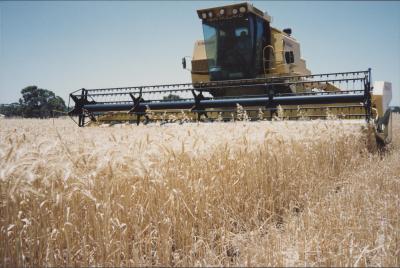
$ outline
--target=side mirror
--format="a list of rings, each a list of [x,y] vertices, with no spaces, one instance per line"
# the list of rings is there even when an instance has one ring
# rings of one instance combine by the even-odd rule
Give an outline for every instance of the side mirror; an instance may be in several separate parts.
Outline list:
[[[184,56],[182,59],[182,65],[183,69],[186,69],[186,59]]]

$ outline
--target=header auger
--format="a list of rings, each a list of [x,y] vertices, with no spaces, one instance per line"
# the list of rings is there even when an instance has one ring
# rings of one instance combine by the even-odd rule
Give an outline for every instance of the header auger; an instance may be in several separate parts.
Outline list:
[[[287,119],[309,118],[310,119],[334,116],[341,119],[363,119],[374,124],[377,139],[384,144],[390,141],[390,111],[387,107],[391,97],[390,83],[377,84],[377,90],[372,91],[371,76],[371,69],[363,71],[311,74],[300,54],[300,44],[293,38],[291,29],[278,30],[270,26],[271,17],[248,3],[240,3],[207,9],[198,10],[197,13],[203,24],[204,40],[196,41],[191,64],[192,83],[146,86],[78,90],[70,94],[70,98],[74,103],[74,107],[69,111],[69,116],[78,116],[78,125],[82,127],[90,123],[132,122],[136,123],[162,120],[167,121],[170,116],[184,120],[196,120],[207,121],[222,120],[226,121],[235,119],[238,107],[245,111],[249,120],[271,119],[278,115]],[[187,65],[185,56],[182,60],[183,68]]]

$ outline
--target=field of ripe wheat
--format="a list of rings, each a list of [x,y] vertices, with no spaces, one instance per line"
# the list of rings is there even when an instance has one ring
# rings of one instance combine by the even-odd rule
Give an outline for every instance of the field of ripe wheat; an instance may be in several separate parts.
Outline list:
[[[152,265],[185,266],[400,266],[400,115],[394,115],[394,142],[384,153],[375,152],[370,133],[362,121],[294,121],[215,123],[158,124],[79,128],[67,119],[46,120],[0,119],[0,266],[133,266]]]

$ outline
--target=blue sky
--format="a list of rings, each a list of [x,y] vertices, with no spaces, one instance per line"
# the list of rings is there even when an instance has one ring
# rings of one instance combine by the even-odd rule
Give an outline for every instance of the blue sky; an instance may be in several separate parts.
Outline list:
[[[69,92],[83,87],[87,88],[129,86],[184,82],[190,82],[190,73],[181,67],[181,58],[192,54],[194,41],[202,38],[201,20],[196,16],[196,9],[233,3],[238,1],[215,2],[217,1],[163,2],[90,1],[60,2],[14,2],[2,1],[0,5],[0,103],[16,102],[20,96],[20,90],[26,86],[33,85],[52,90],[66,100]],[[307,2],[293,1],[282,2],[253,1],[252,3],[261,10],[266,11],[274,18],[272,25],[280,29],[288,27],[292,28],[294,37],[300,42],[303,57],[313,73],[363,70],[372,67],[372,80],[383,80],[392,82],[394,98],[391,104],[400,105],[400,1],[384,2],[380,1],[352,2],[339,1],[329,2],[315,1]]]

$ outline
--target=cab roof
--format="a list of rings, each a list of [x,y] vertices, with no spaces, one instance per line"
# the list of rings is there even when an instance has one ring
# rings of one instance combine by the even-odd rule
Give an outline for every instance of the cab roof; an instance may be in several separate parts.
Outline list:
[[[255,7],[251,4],[247,2],[243,2],[241,3],[221,6],[197,10],[198,17],[204,21],[213,21],[224,20],[243,17],[245,15],[250,13],[255,15],[271,23],[271,17],[265,14],[260,10]]]

